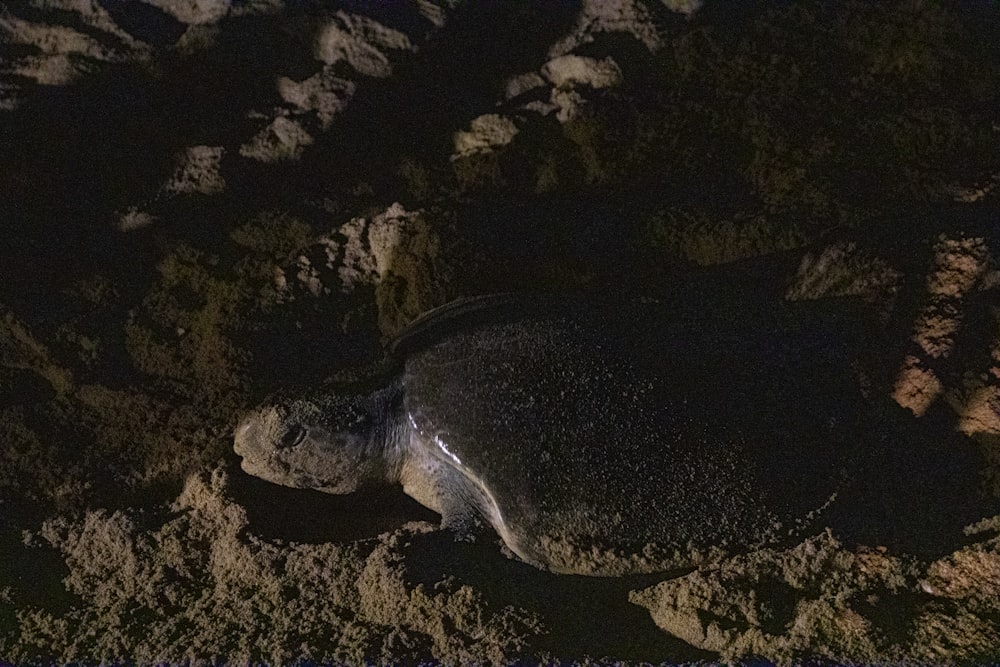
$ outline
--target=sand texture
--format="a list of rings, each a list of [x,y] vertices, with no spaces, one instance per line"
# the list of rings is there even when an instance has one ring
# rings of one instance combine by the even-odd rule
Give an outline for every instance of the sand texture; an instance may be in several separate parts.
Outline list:
[[[915,1],[806,3],[621,0],[547,3],[426,0],[393,3],[195,0],[20,0],[0,4],[0,664],[647,664],[720,663],[992,664],[1000,661],[1000,51],[1000,4]],[[386,344],[420,314],[461,296],[539,291],[678,303],[678,318],[697,311],[732,322],[780,311],[790,340],[820,320],[831,334],[810,344],[835,349],[851,382],[892,438],[859,428],[855,463],[831,506],[805,529],[759,549],[720,553],[684,570],[619,577],[559,576],[520,562],[489,532],[468,542],[439,527],[440,517],[392,487],[336,496],[270,484],[243,472],[231,443],[239,418],[274,392],[368,377],[383,368]],[[752,372],[757,353],[748,348],[739,372]]]

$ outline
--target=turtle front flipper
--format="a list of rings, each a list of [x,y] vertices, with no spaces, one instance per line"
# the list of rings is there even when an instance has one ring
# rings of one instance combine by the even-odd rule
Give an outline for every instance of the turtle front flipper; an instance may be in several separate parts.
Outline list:
[[[457,541],[476,542],[479,537],[487,538],[492,531],[499,537],[505,553],[537,567],[545,568],[543,562],[508,526],[490,490],[459,463],[441,454],[443,450],[439,446],[429,447],[425,436],[416,429],[410,436],[416,440],[411,442],[409,455],[403,466],[400,477],[404,492],[442,516],[440,527],[453,533]]]
[[[474,541],[474,535],[483,529],[484,521],[477,495],[468,488],[469,484],[462,472],[450,463],[430,454],[425,446],[413,446],[400,474],[400,479],[404,492],[425,506],[441,515],[441,527],[455,533],[459,541]]]

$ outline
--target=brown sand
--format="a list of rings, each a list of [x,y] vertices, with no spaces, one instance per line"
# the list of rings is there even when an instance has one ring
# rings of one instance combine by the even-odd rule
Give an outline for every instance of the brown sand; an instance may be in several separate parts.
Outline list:
[[[742,660],[943,664],[1000,662],[1000,518],[1000,286],[997,5],[957,10],[924,2],[834,3],[824,8],[759,4],[739,12],[694,2],[464,3],[422,2],[364,11],[360,3],[325,3],[308,11],[289,2],[87,2],[9,2],[0,7],[0,529],[0,662],[142,664],[447,663]],[[803,302],[829,314],[856,337],[858,383],[876,405],[893,399],[912,413],[912,430],[937,447],[938,463],[976,456],[984,510],[966,534],[922,553],[815,529],[783,546],[731,556],[710,568],[651,576],[602,579],[549,575],[507,557],[492,536],[464,543],[436,527],[437,517],[393,489],[337,498],[273,487],[240,472],[230,433],[241,412],[277,388],[370,371],[384,341],[418,314],[455,296],[524,289],[589,291],[655,298],[670,290],[739,319],[739,303]],[[958,492],[903,478],[894,481],[947,516]],[[726,287],[716,301],[704,284]]]

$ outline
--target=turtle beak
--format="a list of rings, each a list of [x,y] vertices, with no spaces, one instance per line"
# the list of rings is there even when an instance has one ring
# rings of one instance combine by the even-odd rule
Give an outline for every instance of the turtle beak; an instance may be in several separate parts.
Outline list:
[[[251,427],[252,420],[250,418],[246,418],[241,421],[241,423],[235,428],[234,439],[237,443],[245,439],[246,436]]]
[[[236,454],[241,457],[240,466],[244,472],[257,477],[267,478],[267,467],[261,465],[260,456],[261,452],[259,414],[255,412],[242,417],[243,418],[234,430],[233,448]]]
[[[254,449],[252,443],[256,441],[255,434],[256,430],[255,425],[260,418],[256,412],[245,416],[237,426],[234,432],[234,439],[233,443],[234,451],[242,457],[246,458]]]

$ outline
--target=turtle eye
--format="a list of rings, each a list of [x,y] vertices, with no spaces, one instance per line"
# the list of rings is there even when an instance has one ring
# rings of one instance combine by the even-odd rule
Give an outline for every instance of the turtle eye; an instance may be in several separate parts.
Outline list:
[[[306,429],[296,425],[288,428],[281,438],[278,444],[278,449],[291,448],[297,446],[303,441],[307,433]]]

